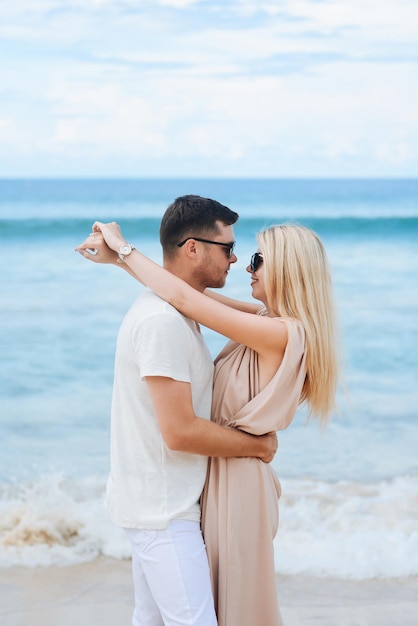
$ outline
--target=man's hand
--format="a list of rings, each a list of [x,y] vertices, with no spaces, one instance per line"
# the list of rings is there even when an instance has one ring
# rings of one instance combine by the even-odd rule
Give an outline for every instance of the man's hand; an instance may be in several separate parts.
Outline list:
[[[266,463],[270,463],[273,459],[277,450],[278,446],[278,440],[276,432],[272,432],[264,435],[259,436],[258,438],[265,446],[265,453],[259,457],[262,461]]]
[[[116,264],[118,259],[118,254],[109,248],[104,239],[100,231],[89,234],[83,243],[76,247],[76,251],[80,253],[83,257],[96,263],[109,264]]]

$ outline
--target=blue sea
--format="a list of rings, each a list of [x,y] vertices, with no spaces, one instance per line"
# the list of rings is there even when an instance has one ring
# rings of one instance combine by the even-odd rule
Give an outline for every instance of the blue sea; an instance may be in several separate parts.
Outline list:
[[[231,269],[225,293],[244,299],[250,299],[249,276],[244,269],[257,246],[254,234],[262,227],[287,220],[313,227],[325,243],[332,269],[344,351],[345,385],[339,392],[340,412],[324,432],[300,410],[288,430],[279,435],[279,450],[273,464],[281,480],[280,527],[275,543],[277,572],[358,579],[418,575],[418,180],[154,180],[0,180],[0,251],[1,273],[0,312],[1,343],[0,480],[0,566],[66,564],[93,560],[101,554],[125,559],[130,553],[123,533],[109,522],[102,501],[109,464],[109,416],[116,334],[121,320],[142,287],[119,269],[86,262],[73,248],[86,237],[95,219],[119,221],[128,239],[158,262],[161,258],[158,236],[159,221],[167,205],[177,196],[192,193],[216,198],[241,214],[235,229],[238,261]],[[213,357],[225,341],[211,331],[204,332]]]

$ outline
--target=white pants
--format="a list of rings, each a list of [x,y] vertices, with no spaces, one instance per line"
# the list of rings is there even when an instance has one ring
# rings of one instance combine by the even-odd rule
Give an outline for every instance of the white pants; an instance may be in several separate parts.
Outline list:
[[[135,597],[135,606],[132,622],[133,626],[218,626],[214,608],[207,555],[199,523],[186,520],[172,520],[166,529],[158,530],[125,529],[131,541],[132,547],[132,563]]]

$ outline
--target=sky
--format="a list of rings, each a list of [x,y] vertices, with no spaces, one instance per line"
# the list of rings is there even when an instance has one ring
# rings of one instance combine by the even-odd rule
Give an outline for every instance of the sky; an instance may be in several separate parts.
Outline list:
[[[417,177],[418,169],[418,0],[11,0],[0,4],[0,178],[15,177],[321,177]]]

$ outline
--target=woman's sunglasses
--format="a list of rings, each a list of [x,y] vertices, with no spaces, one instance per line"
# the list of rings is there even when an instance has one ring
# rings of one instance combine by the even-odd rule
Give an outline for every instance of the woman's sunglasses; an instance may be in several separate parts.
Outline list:
[[[250,262],[250,268],[252,272],[256,272],[262,264],[263,262],[263,257],[261,253],[257,252],[252,255]]]

